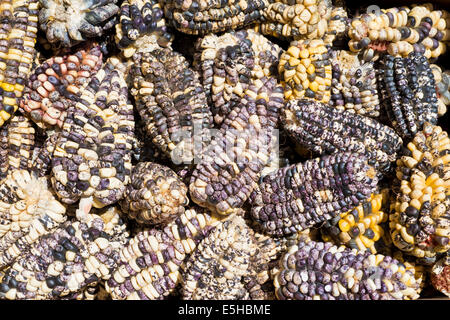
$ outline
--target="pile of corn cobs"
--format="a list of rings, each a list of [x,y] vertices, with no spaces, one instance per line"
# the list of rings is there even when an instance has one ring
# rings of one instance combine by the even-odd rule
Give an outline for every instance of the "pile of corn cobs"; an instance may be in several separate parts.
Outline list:
[[[0,299],[265,299],[409,299],[450,294],[450,140],[443,124],[449,98],[450,76],[442,62],[450,36],[450,13],[428,4],[386,9],[346,8],[342,0],[243,0],[239,1],[193,0],[68,0],[1,0],[0,70]]]

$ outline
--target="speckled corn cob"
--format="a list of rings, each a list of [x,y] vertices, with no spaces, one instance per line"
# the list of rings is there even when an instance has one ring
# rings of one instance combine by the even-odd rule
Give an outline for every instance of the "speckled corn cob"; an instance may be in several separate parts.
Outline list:
[[[393,127],[402,138],[411,138],[421,129],[424,122],[437,123],[438,107],[438,102],[436,92],[436,86],[431,68],[426,58],[421,54],[412,52],[407,58],[394,57],[390,55],[385,55],[379,69],[378,82],[380,86],[381,102],[391,122]]]
[[[258,26],[261,33],[284,39],[286,38],[295,39],[319,39],[323,37],[327,31],[328,25],[328,20],[330,17],[332,8],[330,0],[297,0],[293,1],[285,0],[275,0],[267,6],[263,13],[263,18],[262,23]]]
[[[126,242],[127,234],[124,230],[125,226],[117,215],[106,214],[107,220],[103,217],[91,214],[86,221],[66,222],[60,225],[57,229],[47,236],[41,237],[33,244],[29,251],[23,253],[6,272],[0,283],[0,297],[8,299],[57,299],[72,295],[83,290],[89,285],[97,282],[101,279],[108,280],[119,259],[119,250]]]
[[[64,203],[71,204],[82,198],[93,196],[94,207],[102,207],[116,202],[122,198],[131,172],[131,145],[134,133],[134,119],[132,105],[128,104],[128,90],[122,73],[113,65],[115,60],[111,58],[100,71],[94,76],[86,87],[80,94],[80,99],[75,106],[69,108],[67,117],[57,140],[52,159],[52,174],[51,179],[53,187],[58,196]]]
[[[118,0],[102,0],[98,1],[90,0],[65,1],[61,0],[40,0],[42,7],[39,13],[39,21],[40,27],[46,34],[46,38],[50,43],[70,47],[87,39],[104,35],[105,31],[111,28],[117,23],[117,19],[116,15],[120,8],[115,4]]]
[[[223,122],[219,131],[203,154],[201,161],[196,167],[192,174],[189,189],[192,200],[196,203],[220,214],[227,215],[234,212],[243,205],[256,185],[261,172],[267,164],[269,159],[271,142],[273,138],[274,130],[277,124],[279,110],[283,103],[282,88],[276,85],[276,80],[272,78],[263,83],[257,80],[255,85],[252,85],[240,102],[229,114]]]
[[[244,95],[246,90],[253,81],[265,77],[276,76],[276,68],[282,49],[277,45],[271,42],[266,38],[253,30],[249,29],[236,32],[233,31],[220,36],[212,34],[205,36],[196,43],[196,53],[194,57],[194,66],[200,70],[201,80],[207,94],[209,101],[212,106],[211,110],[216,124],[220,124],[226,116]]]
[[[379,15],[372,13],[364,14],[354,17],[351,23],[348,33],[351,39],[349,43],[350,50],[362,53],[363,57],[366,61],[377,59],[380,53],[387,52],[392,55],[406,57],[410,53],[414,51],[423,53],[427,58],[433,57],[434,58],[445,52],[446,48],[443,42],[450,40],[450,32],[449,28],[450,24],[448,11],[440,10],[435,10],[434,12],[431,4],[424,6],[416,6],[412,8],[404,7],[396,8],[382,9]]]
[[[0,179],[4,179],[11,170],[22,169],[27,170],[31,168],[32,166],[31,158],[35,142],[35,131],[30,122],[23,116],[19,114],[15,114],[3,127],[0,127]]]
[[[126,0],[122,2],[120,10],[120,23],[116,24],[116,34],[115,38],[118,48],[123,50],[124,56],[128,58],[132,56],[135,52],[147,42],[153,42],[163,47],[170,46],[173,36],[172,34],[168,32],[161,5],[155,0]]]
[[[195,250],[198,242],[205,237],[206,233],[209,229],[210,216],[195,209],[189,209],[162,229],[151,229],[140,232],[130,240],[129,244],[120,251],[120,261],[112,276],[106,283],[105,288],[114,300],[149,300],[162,299],[173,292],[180,279],[180,266],[188,255]]]
[[[152,224],[166,223],[185,212],[184,206],[188,205],[187,188],[176,174],[176,173],[169,168],[159,164],[150,162],[140,162],[133,168],[130,178],[131,183],[126,188],[124,198],[120,203],[121,207],[131,218],[136,219],[139,223]]]
[[[380,114],[380,102],[378,96],[376,73],[373,62],[363,62],[359,60],[357,55],[348,51],[340,50],[333,50],[331,53],[332,72],[331,91],[331,97],[330,104],[338,109],[347,110],[351,112],[371,117],[378,117]]]
[[[382,204],[387,202],[388,194],[372,194],[369,199],[350,211],[342,213],[324,224],[322,230],[322,236],[325,241],[331,241],[339,245],[343,244],[352,249],[363,250],[370,250],[371,253],[377,254],[376,244],[384,235],[384,230],[381,224],[387,221],[388,215],[382,211]]]
[[[21,96],[29,73],[35,52],[34,46],[36,41],[38,14],[38,9],[39,5],[37,0],[2,0],[1,5],[0,14],[2,18],[2,24],[0,30],[0,126],[14,114],[18,107],[18,100]]]
[[[231,0],[223,1],[213,0],[201,1],[195,0],[191,1],[167,0],[163,0],[162,5],[164,9],[165,16],[169,24],[178,30],[185,33],[199,35],[204,35],[210,33],[216,33],[226,31],[232,29],[238,29],[263,19],[263,12],[269,4],[270,0],[253,0],[243,1]]]
[[[149,52],[140,53],[133,56],[133,65],[129,76],[133,86],[131,92],[136,100],[136,107],[145,124],[147,134],[152,141],[156,145],[165,153],[170,156],[173,162],[177,164],[192,162],[195,156],[196,150],[194,150],[195,145],[202,144],[202,140],[212,126],[212,116],[208,106],[205,94],[196,72],[189,68],[189,64],[182,55],[168,48],[159,48]]]
[[[48,234],[60,224],[66,220],[65,207],[56,200],[52,194],[47,188],[47,181],[43,178],[38,178],[32,174],[25,170],[14,170],[0,183],[0,268],[4,267],[10,264],[25,251],[42,235]]]
[[[450,297],[450,255],[447,251],[447,256],[441,259],[433,265],[431,272],[431,282],[434,288],[449,297]]]
[[[367,251],[363,252],[349,249],[344,246],[337,247],[329,243],[311,241],[307,243],[301,242],[289,248],[280,261],[280,271],[276,276],[274,282],[277,299],[314,300],[407,300],[419,298],[416,290],[419,285],[416,281],[412,272],[408,270],[398,261],[389,256],[375,255]]]
[[[406,155],[402,156],[397,162],[396,174],[398,179],[395,184],[397,195],[396,199],[391,203],[390,226],[391,237],[397,247],[408,254],[421,258],[426,257],[435,257],[437,253],[442,253],[450,250],[450,217],[449,213],[450,207],[450,140],[447,133],[440,127],[425,123],[423,131],[418,132],[412,141],[407,146]]]
[[[438,116],[444,115],[447,111],[447,106],[450,105],[450,70],[443,71],[439,66],[435,64],[431,64],[430,67],[432,71],[435,80],[436,86],[436,92],[438,99]]]
[[[52,57],[36,68],[28,79],[20,105],[21,110],[27,115],[41,128],[48,128],[55,125],[62,127],[69,107],[74,105],[78,100],[80,93],[88,83],[94,74],[96,74],[102,65],[102,54],[99,46],[94,45],[87,49],[82,49],[73,54]]]
[[[259,185],[253,192],[249,199],[252,206],[251,213],[252,218],[260,224],[264,231],[271,235],[282,236],[306,229],[323,222],[351,209],[370,197],[378,181],[374,168],[368,165],[365,157],[357,154],[341,153],[329,156],[325,156],[287,167],[281,168],[273,173],[261,178]]]
[[[402,139],[397,135],[393,129],[380,123],[373,119],[342,110],[327,106],[321,103],[308,100],[294,100],[288,102],[286,106],[282,111],[281,116],[283,122],[284,128],[293,139],[302,147],[319,154],[325,153],[330,154],[341,151],[357,152],[365,154],[370,165],[374,166],[381,172],[387,172],[391,166],[391,162],[396,161],[397,153],[402,144]]]
[[[246,225],[242,217],[234,215],[219,223],[215,227],[199,244],[187,261],[184,270],[182,285],[182,298],[186,300],[232,300],[248,298],[248,294],[242,281],[249,268],[250,258],[255,252],[255,244],[252,242],[250,230]]]
[[[282,80],[281,82],[285,91],[285,98],[289,100],[306,97],[314,99],[323,102],[328,102],[330,99],[330,90],[332,75],[331,63],[329,53],[327,48],[322,40],[314,39],[316,40],[309,40],[295,41],[291,42],[289,49],[281,55],[278,70]]]

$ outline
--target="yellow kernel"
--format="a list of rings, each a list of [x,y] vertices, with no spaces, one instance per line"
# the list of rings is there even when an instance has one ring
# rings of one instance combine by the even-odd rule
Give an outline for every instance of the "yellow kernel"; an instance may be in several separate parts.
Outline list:
[[[289,64],[292,66],[297,66],[300,62],[300,60],[293,57],[289,59]]]
[[[299,48],[295,46],[291,46],[287,51],[287,53],[293,57],[299,57],[300,53],[300,49]]]
[[[339,224],[339,227],[342,232],[348,232],[350,229],[350,224],[345,220],[341,219],[338,224]]]
[[[310,84],[308,79],[305,79],[302,83],[303,88],[308,88]]]
[[[299,54],[302,59],[305,59],[309,57],[309,53],[308,49],[302,49]]]
[[[402,237],[407,243],[414,244],[414,237],[413,237],[407,233],[406,229],[405,227],[401,227],[400,232],[400,233]]]
[[[22,92],[24,90],[24,86],[20,84],[15,84],[14,88],[15,88],[16,91],[18,91]]]
[[[14,85],[9,84],[4,82],[3,84],[2,82],[1,88],[4,90],[9,92],[14,91]]]
[[[316,71],[315,70],[314,64],[313,66],[312,64],[308,66],[306,71],[308,72],[306,73],[312,74]]]
[[[319,87],[319,84],[318,86],[317,82],[314,81],[310,83],[309,87],[313,92],[317,92]]]
[[[366,248],[370,248],[374,243],[373,241],[362,235],[361,234],[360,238],[362,242]]]
[[[315,79],[315,83],[316,82],[320,85],[325,85],[325,79],[320,77],[316,77]]]
[[[355,224],[354,216],[350,214],[346,216],[345,219],[351,226]]]
[[[0,113],[0,117],[5,121],[7,120],[12,116],[4,110],[1,110]]]
[[[412,199],[410,202],[410,205],[414,207],[418,210],[420,210],[421,206],[421,205],[420,201],[416,199]]]
[[[304,66],[306,68],[308,68],[311,64],[311,59],[307,59],[309,58],[305,59],[302,59],[301,62]]]
[[[299,64],[296,66],[296,70],[300,73],[303,74],[306,79],[306,77],[305,72],[306,74],[306,69],[305,65],[301,64]],[[302,61],[303,63],[303,60]]]
[[[16,100],[15,98],[7,97],[5,96],[3,99],[3,104],[6,105],[14,105],[16,104]]]

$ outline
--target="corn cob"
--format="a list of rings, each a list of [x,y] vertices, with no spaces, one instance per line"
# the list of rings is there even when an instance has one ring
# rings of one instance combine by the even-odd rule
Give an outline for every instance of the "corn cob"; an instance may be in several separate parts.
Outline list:
[[[168,48],[157,48],[150,52],[138,53],[133,56],[133,64],[129,76],[133,86],[131,92],[136,100],[136,107],[145,124],[147,134],[157,146],[177,164],[193,162],[195,155],[198,151],[193,149],[198,145],[203,145],[202,139],[206,139],[212,124],[212,118],[202,86],[198,79],[198,74],[189,68],[189,64],[182,55]]]
[[[438,102],[436,92],[436,87],[433,74],[427,59],[423,55],[416,53],[412,53],[406,58],[394,57],[389,55],[385,55],[379,69],[378,82],[380,86],[380,91],[382,104],[394,128],[402,138],[411,138],[421,129],[424,122],[437,123],[438,107]]]
[[[31,170],[37,174],[37,176],[41,177],[49,175],[51,171],[51,165],[53,153],[56,148],[56,144],[59,138],[59,134],[54,132],[50,134],[40,146],[36,145],[33,151],[33,155],[31,161]]]
[[[112,276],[105,284],[105,288],[114,300],[149,300],[162,299],[172,293],[181,278],[179,269],[188,254],[194,251],[197,245],[209,229],[210,215],[194,209],[190,209],[161,229],[154,228],[142,231],[132,238],[127,246],[120,251],[120,261]]]
[[[135,128],[136,144],[133,149],[133,156],[136,161],[141,162],[149,162],[170,163],[170,158],[165,154],[156,146],[150,140],[146,138],[145,126],[144,121],[139,117],[135,117]]]
[[[189,202],[187,195],[187,188],[170,168],[151,162],[139,162],[133,169],[130,178],[131,183],[126,188],[124,198],[120,203],[122,210],[127,213],[129,217],[136,219],[139,223],[152,224],[166,223],[185,212],[184,206],[187,206]]]
[[[39,5],[37,0],[28,0],[22,1],[12,0],[1,0],[2,7],[0,14],[2,21],[2,26],[0,30],[0,87],[0,126],[13,115],[18,108],[18,99],[20,99],[27,78],[29,73],[35,52],[34,46],[36,41],[38,13],[38,9]]]
[[[342,110],[338,110],[321,103],[308,100],[294,100],[288,102],[286,106],[282,111],[281,118],[283,122],[284,128],[297,144],[317,154],[332,154],[336,152],[358,152],[363,154],[367,157],[369,165],[373,166],[379,171],[383,173],[389,171],[392,162],[396,160],[397,152],[400,148],[402,144],[402,139],[397,135],[393,129],[380,123],[373,119]]]
[[[348,33],[348,30],[351,19],[348,18],[347,11],[343,7],[339,6],[333,6],[331,12],[330,17],[328,21],[327,31],[323,37],[324,42],[328,45],[332,45],[334,41],[341,41],[345,38]]]
[[[14,262],[17,257],[37,240],[39,236],[48,234],[60,224],[66,220],[65,207],[58,202],[47,188],[47,183],[45,178],[38,178],[32,174],[25,170],[14,170],[1,182],[0,189],[0,256],[0,269]]]
[[[222,1],[215,0],[201,1],[196,0],[190,1],[163,0],[161,4],[164,9],[164,13],[169,25],[184,33],[199,35],[204,35],[210,33],[216,33],[230,30],[231,29],[239,29],[263,19],[263,12],[269,4],[270,0],[258,0],[238,1],[234,0]]]
[[[270,266],[277,263],[281,251],[285,249],[285,244],[287,241],[283,238],[273,238],[261,232],[256,224],[252,220],[245,216],[244,217],[245,221],[250,231],[250,236],[252,243],[255,247],[253,255],[250,256],[248,269],[246,273],[241,279],[250,300],[275,300],[273,285],[270,276]]]
[[[405,268],[407,270],[411,271],[414,275],[414,277],[419,286],[415,288],[417,293],[419,295],[426,285],[427,283],[426,281],[428,270],[429,269],[418,261],[416,259],[415,261],[413,256],[409,256],[405,254],[400,250],[396,250],[390,254],[393,258],[399,261]]]
[[[447,133],[440,127],[425,122],[423,130],[417,133],[412,142],[408,143],[405,155],[400,158],[397,162],[395,191],[397,195],[396,199],[391,203],[390,226],[390,231],[393,242],[397,247],[408,254],[421,258],[431,258],[450,249],[450,218],[449,214],[450,202],[450,167],[449,163],[450,157],[450,140]]]
[[[219,223],[199,244],[187,261],[182,283],[182,298],[186,300],[227,300],[244,299],[248,298],[248,294],[243,283],[242,279],[249,268],[250,262],[250,258],[255,252],[255,245],[252,241],[250,231],[241,216],[234,215],[224,221]]]
[[[397,261],[389,256],[375,255],[367,251],[363,252],[349,249],[344,246],[337,247],[328,242],[326,243],[311,241],[307,243],[301,242],[289,248],[280,261],[280,271],[276,276],[274,282],[277,299],[314,300],[405,300],[415,299],[419,297],[416,291],[419,285],[415,280],[414,275]]]
[[[273,239],[272,237],[261,234],[255,234],[253,236],[254,245],[256,246],[255,251],[252,256],[250,256],[249,266],[246,273],[242,278],[242,282],[250,300],[275,300],[273,285],[271,280],[269,271],[270,265],[274,263],[274,261],[277,257],[277,253],[280,251],[277,246],[279,244],[278,239]]]
[[[271,235],[282,236],[306,229],[323,222],[351,209],[367,199],[374,190],[378,181],[373,167],[369,166],[365,157],[357,154],[343,153],[325,156],[287,167],[282,168],[273,173],[263,177],[257,187],[250,196],[251,212],[252,218],[261,225],[264,231]]]
[[[102,65],[102,54],[99,46],[95,45],[79,50],[75,53],[61,56],[56,56],[49,59],[35,69],[33,71],[27,82],[20,104],[20,110],[30,117],[38,126],[45,129],[54,126],[62,127],[69,107],[74,105],[78,100],[80,93],[89,82],[93,75],[96,74]]]
[[[39,12],[39,24],[41,29],[45,32],[47,40],[52,44],[57,44],[66,47],[71,47],[89,38],[97,37],[103,35],[105,31],[113,27],[117,22],[116,15],[120,9],[116,4],[118,0],[107,0],[95,1],[91,0],[77,1],[49,0],[40,0],[42,8]]]
[[[122,72],[113,64],[117,61],[111,58],[105,65],[91,80],[85,89],[81,91],[79,100],[74,107],[70,107],[65,121],[62,127],[63,131],[59,132],[51,163],[52,169],[51,181],[54,189],[61,201],[68,204],[72,204],[82,198],[93,196],[94,207],[102,207],[116,202],[122,198],[131,172],[131,146],[134,135],[134,120],[132,107],[128,102],[128,90]]]
[[[450,256],[448,251],[447,255],[441,259],[435,264],[433,266],[431,272],[431,282],[434,288],[449,297],[450,297]]]
[[[349,28],[348,34],[351,39],[348,44],[351,51],[356,52],[361,52],[364,60],[369,61],[378,59],[380,53],[386,52],[392,55],[406,57],[413,51],[424,54],[428,58],[435,58],[444,53],[446,49],[445,42],[450,40],[449,23],[449,15],[447,11],[441,10],[437,10],[433,11],[432,4],[424,6],[416,6],[412,8],[404,7],[398,8],[380,9],[380,14],[370,13],[365,14],[354,17]]]
[[[256,251],[250,258],[249,269],[242,279],[245,287],[251,300],[275,300],[275,292],[273,284],[273,271],[276,267],[282,254],[290,246],[294,244],[301,239],[310,239],[311,234],[309,229],[304,231],[293,234],[287,237],[275,238],[264,234],[257,224],[249,218],[246,222],[250,229],[252,242],[256,247]]]
[[[331,92],[330,92],[332,76],[332,71],[330,57],[328,50],[323,40],[314,39],[316,40],[309,40],[295,41],[291,42],[289,49],[281,55],[278,71],[282,78],[281,84],[283,85],[285,92],[285,98],[289,100],[294,99],[299,99],[304,97],[313,99],[323,102],[329,102]]]
[[[450,70],[443,71],[439,66],[435,64],[431,64],[430,67],[432,71],[435,80],[436,86],[436,92],[438,100],[438,116],[443,116],[447,111],[447,105],[450,105]]]
[[[343,213],[328,221],[323,225],[322,236],[324,241],[331,241],[338,245],[342,244],[352,249],[363,250],[369,250],[374,254],[378,253],[376,246],[377,242],[383,240],[384,230],[381,224],[386,222],[388,218],[387,214],[382,211],[382,205],[387,203],[387,194],[377,193],[379,194],[372,194],[370,198],[351,210]]]
[[[196,52],[194,56],[194,66],[200,70],[201,80],[208,98],[208,102],[212,105],[212,112],[215,123],[220,125],[222,121],[244,95],[246,90],[253,81],[266,77],[275,76],[276,68],[282,49],[277,45],[271,42],[266,38],[253,30],[249,29],[236,32],[232,31],[219,36],[212,34],[206,36],[196,42]]]
[[[168,31],[161,6],[156,0],[126,0],[122,2],[120,9],[120,22],[115,26],[116,30],[115,40],[119,49],[123,50],[124,57],[130,58],[139,48],[144,46],[146,42],[152,42],[162,47],[170,46],[174,36]]]
[[[260,174],[269,160],[271,142],[273,138],[278,119],[278,113],[283,103],[282,88],[276,85],[276,80],[272,77],[265,82],[257,81],[255,85],[251,85],[246,94],[223,122],[219,131],[203,154],[201,161],[196,167],[192,174],[189,189],[192,200],[196,203],[220,214],[227,215],[234,212],[243,205],[257,183]]]
[[[338,109],[347,110],[351,112],[371,117],[378,117],[380,114],[380,102],[378,96],[376,73],[373,62],[362,62],[358,59],[357,55],[348,51],[340,50],[333,50],[331,53],[332,75],[331,88],[331,99],[330,104]]]
[[[96,283],[101,279],[106,280],[110,277],[119,260],[119,250],[126,244],[127,236],[124,225],[117,214],[113,215],[106,211],[106,217],[90,214],[85,222],[78,221],[74,222],[66,221],[50,234],[39,238],[28,251],[22,253],[13,265],[7,269],[0,283],[0,297],[8,299],[60,299],[65,296],[69,297],[85,289],[88,285]],[[80,210],[86,211],[84,203],[80,203]]]
[[[9,167],[8,158],[9,148],[8,127],[7,125],[0,128],[0,179],[4,179],[7,176]]]
[[[330,0],[297,0],[293,1],[287,0],[276,0],[271,2],[263,12],[263,18],[261,24],[257,26],[261,33],[272,36],[284,39],[292,39],[296,40],[303,39],[320,39],[325,35],[328,29],[328,20],[330,19],[332,8]]]
[[[0,152],[0,180],[6,177],[10,171],[21,169],[28,170],[32,168],[31,158],[35,142],[35,130],[27,119],[23,116],[19,114],[15,114],[3,127],[0,127],[0,137],[1,141]]]

